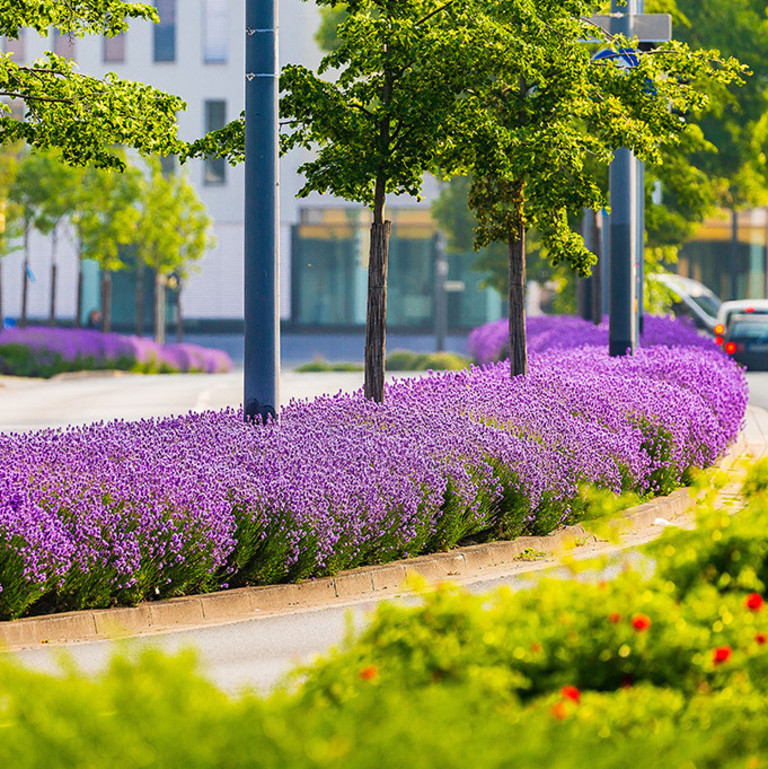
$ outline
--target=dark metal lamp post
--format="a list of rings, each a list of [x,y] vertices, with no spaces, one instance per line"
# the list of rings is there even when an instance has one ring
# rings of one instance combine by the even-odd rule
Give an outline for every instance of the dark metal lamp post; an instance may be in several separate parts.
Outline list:
[[[274,417],[279,407],[280,340],[279,314],[278,117],[278,61],[277,0],[246,0],[245,101],[245,233],[244,256],[244,412],[246,420],[266,422],[269,417]]]

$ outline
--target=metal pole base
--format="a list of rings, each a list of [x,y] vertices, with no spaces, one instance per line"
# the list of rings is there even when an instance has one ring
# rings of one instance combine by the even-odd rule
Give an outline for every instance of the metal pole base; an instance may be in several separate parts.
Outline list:
[[[270,421],[274,421],[277,419],[275,410],[271,405],[260,403],[257,399],[252,399],[246,403],[244,411],[245,421],[255,423],[259,420],[264,426]]]
[[[634,354],[634,348],[632,340],[611,340],[609,343],[609,355],[613,357],[629,355]]]

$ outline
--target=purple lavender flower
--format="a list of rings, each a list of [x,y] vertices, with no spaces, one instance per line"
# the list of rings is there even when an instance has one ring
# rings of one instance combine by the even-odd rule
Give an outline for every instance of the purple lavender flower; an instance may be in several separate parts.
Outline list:
[[[65,368],[112,368],[146,370],[152,369],[173,372],[192,372],[223,373],[232,370],[232,363],[225,351],[206,348],[191,344],[177,344],[159,345],[152,340],[135,336],[101,332],[89,329],[73,329],[38,327],[14,328],[0,330],[0,358],[4,346],[17,345],[28,349],[38,367],[53,367],[59,361],[69,365]]]

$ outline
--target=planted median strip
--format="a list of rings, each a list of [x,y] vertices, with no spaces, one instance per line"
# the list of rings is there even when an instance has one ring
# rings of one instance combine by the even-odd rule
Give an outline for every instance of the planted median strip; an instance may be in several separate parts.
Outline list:
[[[667,493],[685,480],[690,470],[717,462],[737,436],[743,421],[748,389],[740,369],[715,348],[658,346],[642,350],[634,358],[609,358],[602,348],[561,349],[532,358],[530,375],[511,380],[505,363],[400,381],[390,386],[384,404],[371,403],[359,393],[288,404],[278,421],[262,427],[246,424],[235,410],[0,436],[3,465],[0,471],[0,615],[5,619],[57,611],[125,605],[230,587],[292,582],[475,542],[542,534],[592,514],[589,489],[635,494],[634,499]]]

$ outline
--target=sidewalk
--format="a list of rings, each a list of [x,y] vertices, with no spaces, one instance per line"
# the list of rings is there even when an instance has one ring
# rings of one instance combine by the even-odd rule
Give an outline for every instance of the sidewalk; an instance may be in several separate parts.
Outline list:
[[[581,525],[572,526],[546,536],[518,538],[512,541],[476,545],[376,566],[358,568],[329,577],[292,584],[245,588],[147,603],[132,607],[74,612],[0,623],[0,645],[10,650],[38,647],[42,644],[61,644],[133,636],[234,622],[304,609],[345,604],[359,600],[376,600],[390,598],[407,592],[407,580],[416,575],[429,581],[450,579],[464,582],[541,570],[556,564],[556,558],[568,549],[579,548],[580,555],[590,557],[637,546],[658,536],[671,521],[690,526],[696,502],[685,488],[623,512],[621,542],[614,546],[599,540]],[[720,465],[726,472],[741,458],[747,455],[757,458],[768,456],[768,411],[748,406],[745,429]],[[721,499],[731,501],[738,495],[738,484],[722,489]]]

